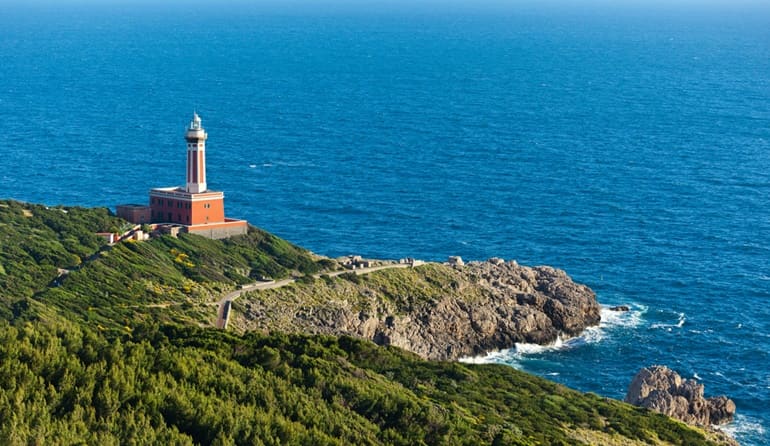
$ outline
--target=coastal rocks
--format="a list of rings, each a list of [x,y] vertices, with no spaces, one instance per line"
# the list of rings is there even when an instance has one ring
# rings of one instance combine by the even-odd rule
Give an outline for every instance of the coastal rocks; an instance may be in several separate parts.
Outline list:
[[[614,306],[609,308],[610,311],[621,312],[626,312],[630,311],[630,307],[626,305],[617,305],[619,306]]]
[[[512,347],[517,343],[530,343],[545,344],[553,342],[561,335],[576,336],[588,326],[598,324],[600,320],[600,309],[593,292],[585,286],[574,283],[564,271],[548,267],[525,268],[513,262],[505,263],[493,258],[490,262],[470,262],[465,265],[463,273],[468,280],[482,290],[483,297],[470,302],[456,296],[448,296],[417,308],[409,316],[395,316],[391,327],[382,327],[382,336],[373,338],[374,342],[402,347],[428,359],[451,360],[465,356],[482,354],[492,350]]]
[[[648,368],[644,368],[637,373],[630,385],[625,399],[627,403],[650,409],[691,424],[705,427],[722,424],[732,421],[736,408],[734,402],[728,398],[723,396],[708,398],[704,398],[704,386],[693,380],[682,379],[677,373],[664,366],[653,366]]]
[[[489,259],[488,262],[496,266],[500,266],[504,264],[505,262],[505,260],[501,258],[495,257],[493,257]]]
[[[735,403],[730,399],[725,396],[719,396],[717,397],[712,397],[707,400],[708,401],[710,417],[710,422],[717,425],[731,422],[734,418],[736,407]]]
[[[528,267],[497,259],[484,262],[467,262],[463,267],[433,264],[401,270],[391,276],[392,283],[368,282],[365,277],[351,281],[319,282],[307,290],[298,290],[291,295],[283,293],[273,301],[263,293],[259,299],[244,299],[242,328],[247,329],[292,331],[355,336],[371,340],[381,345],[393,345],[413,352],[426,359],[451,360],[511,347],[518,343],[549,344],[560,338],[579,335],[585,328],[600,323],[600,308],[591,289],[575,282],[563,271],[546,266]],[[303,296],[326,296],[308,298]]]

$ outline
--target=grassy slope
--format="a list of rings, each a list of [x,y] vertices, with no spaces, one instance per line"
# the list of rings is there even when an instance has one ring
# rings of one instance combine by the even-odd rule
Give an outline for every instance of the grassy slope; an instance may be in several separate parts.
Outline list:
[[[308,252],[259,229],[251,228],[248,234],[223,241],[210,240],[199,236],[185,235],[175,238],[168,236],[141,243],[126,242],[108,248],[95,231],[116,230],[127,223],[111,216],[106,209],[52,208],[9,201],[0,201],[0,291],[1,311],[7,317],[19,307],[41,308],[39,303],[90,324],[108,329],[122,328],[144,320],[160,320],[189,323],[210,324],[216,316],[216,307],[210,307],[223,292],[262,277],[285,277],[291,274],[312,273],[334,265],[330,260],[318,260]],[[52,286],[59,275],[59,267],[72,271],[58,281],[60,286]]]
[[[507,367],[425,362],[406,352],[348,338],[275,334],[266,336],[250,333],[242,336],[193,327],[215,312],[203,307],[212,295],[263,274],[278,277],[297,270],[307,273],[323,268],[308,253],[261,231],[253,230],[246,236],[223,242],[190,236],[116,245],[71,273],[58,287],[49,287],[58,267],[74,267],[101,247],[93,232],[120,223],[103,210],[57,209],[0,201],[0,279],[3,283],[0,330],[0,439],[1,444],[148,444],[567,444],[594,442],[598,438],[623,444],[643,442],[691,445],[710,444],[701,433],[670,419],[590,394],[585,395]],[[425,273],[387,271],[373,276],[364,282],[396,300],[406,288],[440,286],[446,272],[429,270]],[[345,286],[342,279],[317,284]],[[409,302],[398,300],[398,307],[408,308]]]
[[[312,273],[324,267],[324,262],[314,261],[310,254],[262,231],[252,228],[248,235],[222,242],[191,235],[182,235],[178,238],[167,236],[145,242],[122,243],[102,252],[98,258],[68,275],[60,287],[46,290],[38,295],[40,300],[73,313],[84,319],[109,328],[116,321],[158,319],[170,321],[210,324],[216,316],[216,307],[211,307],[222,294],[240,284],[252,282],[258,277],[285,277],[293,272]]]
[[[0,291],[4,302],[8,303],[15,299],[32,296],[35,292],[46,287],[58,275],[57,268],[74,268],[105,244],[103,239],[94,234],[99,231],[116,230],[124,222],[109,215],[106,209],[60,208],[53,208],[10,201],[0,201],[0,275]]]

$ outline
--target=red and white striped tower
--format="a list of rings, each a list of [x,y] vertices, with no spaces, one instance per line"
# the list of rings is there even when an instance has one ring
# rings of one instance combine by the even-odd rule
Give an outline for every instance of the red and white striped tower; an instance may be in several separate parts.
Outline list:
[[[191,193],[201,193],[207,191],[206,178],[205,151],[205,142],[208,136],[201,125],[201,119],[195,112],[193,118],[186,132],[185,137],[187,144],[187,171],[186,192]]]

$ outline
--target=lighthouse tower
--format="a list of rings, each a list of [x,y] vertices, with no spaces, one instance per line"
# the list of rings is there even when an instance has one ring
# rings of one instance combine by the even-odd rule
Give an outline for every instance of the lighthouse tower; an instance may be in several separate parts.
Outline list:
[[[187,163],[186,186],[185,191],[189,193],[201,193],[207,191],[206,178],[205,143],[207,138],[207,134],[201,125],[201,119],[195,112],[193,118],[188,127],[185,134],[185,138],[187,142]]]
[[[201,118],[194,112],[193,118],[185,132],[187,161],[186,166],[186,182],[185,186],[152,188],[150,194],[149,216],[152,223],[158,226],[182,226],[186,232],[193,233],[212,238],[221,238],[247,233],[249,224],[244,220],[233,219],[225,217],[224,208],[224,192],[209,190],[207,186],[205,150],[207,135],[201,124]],[[133,222],[137,222],[140,218],[134,218],[137,206],[131,207],[123,206],[122,216]],[[138,206],[144,213],[142,217],[146,220],[147,207]]]

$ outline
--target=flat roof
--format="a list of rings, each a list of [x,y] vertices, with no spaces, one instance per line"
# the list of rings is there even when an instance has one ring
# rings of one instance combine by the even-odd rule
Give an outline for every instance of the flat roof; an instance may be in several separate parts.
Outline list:
[[[224,197],[224,193],[220,191],[208,190],[202,192],[194,193],[185,191],[182,187],[166,187],[164,188],[154,188],[150,189],[150,196],[173,198],[188,198],[186,199],[195,198],[217,198]]]

